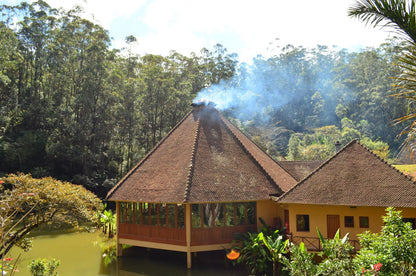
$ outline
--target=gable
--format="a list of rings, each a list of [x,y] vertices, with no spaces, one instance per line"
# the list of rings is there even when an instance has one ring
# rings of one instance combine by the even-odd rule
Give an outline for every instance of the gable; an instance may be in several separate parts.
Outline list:
[[[359,143],[355,139],[324,163],[311,174],[295,186],[285,194],[275,200],[279,203],[286,203],[313,204],[324,205],[366,206],[391,207],[416,207],[416,186],[412,179],[397,170]]]

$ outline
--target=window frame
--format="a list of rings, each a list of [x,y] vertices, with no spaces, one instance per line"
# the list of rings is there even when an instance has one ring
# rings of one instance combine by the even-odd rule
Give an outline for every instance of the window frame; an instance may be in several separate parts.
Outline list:
[[[360,216],[359,219],[359,227],[362,228],[370,228],[369,223],[369,217],[367,216]],[[365,222],[362,220],[366,220],[366,221],[365,225],[363,222]]]
[[[305,214],[297,214],[296,217],[296,228],[297,232],[310,232],[310,222],[309,215]],[[301,228],[299,223],[301,218],[305,219],[304,220],[304,224],[306,224]]]
[[[344,227],[349,228],[353,228],[355,227],[354,216],[344,216]],[[351,221],[347,222],[347,219],[351,219]]]

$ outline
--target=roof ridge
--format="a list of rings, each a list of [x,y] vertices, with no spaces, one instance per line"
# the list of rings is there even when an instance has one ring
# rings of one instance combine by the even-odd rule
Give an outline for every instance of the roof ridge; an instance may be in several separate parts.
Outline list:
[[[255,162],[266,175],[275,185],[282,194],[284,193],[282,189],[270,175],[260,163],[253,155],[245,146],[241,141],[224,121],[225,120],[226,120],[232,125],[235,127],[233,124],[219,113],[221,120],[221,122],[225,127],[227,129],[240,145],[243,149]],[[266,153],[256,144],[250,139],[241,131],[239,132],[242,134],[258,148],[264,153],[271,159],[281,168],[291,176],[288,172],[273,159]]]
[[[187,176],[187,179],[185,191],[184,200],[183,202],[187,202],[189,199],[190,192],[190,188],[193,176],[195,166],[195,157],[196,149],[198,145],[199,136],[200,130],[200,117],[198,117],[198,119],[196,123],[196,132],[195,134],[194,141],[191,154],[191,158],[189,168],[189,172]]]
[[[387,165],[391,168],[393,169],[404,176],[408,179],[412,181],[412,182],[416,184],[416,181],[408,175],[404,174],[404,173],[393,166],[384,159],[376,154],[370,149],[357,140],[357,143],[360,145],[370,153],[376,157],[381,161]]]
[[[357,139],[353,139],[347,144],[338,151],[331,157],[329,158],[324,162],[308,175],[297,183],[297,184],[290,189],[280,197],[278,197],[278,200],[282,199],[289,193],[298,187],[309,178],[320,170],[333,159],[346,149],[355,143],[359,145],[365,150],[371,154],[379,160],[387,165],[391,168],[403,175],[406,178],[416,184],[415,180],[414,180],[410,177],[391,165],[385,160],[376,154],[370,149],[364,145]]]
[[[337,156],[348,147],[352,145],[354,142],[358,142],[357,139],[354,139],[351,141],[339,150],[333,155],[321,164],[314,170],[309,174],[299,181],[298,182],[298,183],[291,188],[285,193],[282,196],[278,197],[278,200],[282,199],[289,193],[298,187],[303,183],[309,178],[320,170],[333,159]]]
[[[130,171],[112,188],[107,194],[106,198],[109,198],[121,185],[137,168],[141,166],[145,160],[146,160],[154,153],[156,149],[160,147],[160,146],[172,133],[175,130],[192,114],[192,110],[187,114],[166,134],[152,149],[152,150],[147,153]]]

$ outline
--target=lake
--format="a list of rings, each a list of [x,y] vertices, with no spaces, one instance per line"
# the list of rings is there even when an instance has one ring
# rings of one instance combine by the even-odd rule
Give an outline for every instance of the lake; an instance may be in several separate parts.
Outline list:
[[[20,252],[21,256],[18,265],[19,272],[14,275],[19,276],[27,276],[31,275],[27,266],[30,261],[37,258],[56,259],[61,261],[58,270],[60,276],[87,275],[85,276],[106,275],[132,276],[147,275],[168,275],[205,276],[240,275],[248,274],[240,269],[233,267],[224,257],[224,251],[210,252],[202,252],[193,256],[193,267],[190,271],[186,267],[186,254],[181,252],[174,252],[134,247],[124,249],[123,256],[106,267],[103,260],[100,246],[96,243],[104,238],[100,231],[90,232],[66,232],[37,233],[33,239],[33,248],[28,252],[24,252],[14,249],[11,253],[11,257],[16,258]]]

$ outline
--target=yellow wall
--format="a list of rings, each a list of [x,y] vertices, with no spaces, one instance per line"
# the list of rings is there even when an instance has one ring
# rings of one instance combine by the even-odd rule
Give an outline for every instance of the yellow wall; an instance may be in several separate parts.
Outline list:
[[[269,200],[264,200],[262,201],[258,201],[257,204],[257,218],[261,218],[264,220],[267,225],[272,226],[274,223],[275,218],[280,218],[283,224],[283,210],[277,206],[280,206],[273,201]],[[259,220],[258,219],[257,224],[258,230],[263,226]]]
[[[293,236],[312,237],[317,237],[317,233],[316,229],[318,228],[324,237],[327,237],[327,215],[339,215],[340,219],[340,236],[342,237],[349,232],[350,236],[350,240],[358,240],[357,234],[361,233],[368,230],[372,232],[379,232],[383,224],[382,218],[386,213],[384,207],[360,207],[338,206],[316,205],[284,204],[278,207],[289,210],[290,230]],[[296,228],[296,215],[309,215],[309,221],[310,227],[308,232],[303,231],[298,232]],[[416,208],[396,208],[396,210],[402,210],[402,218],[416,218]],[[360,228],[359,221],[360,216],[369,216],[369,228]],[[344,220],[345,216],[354,216],[354,227],[345,227]]]

